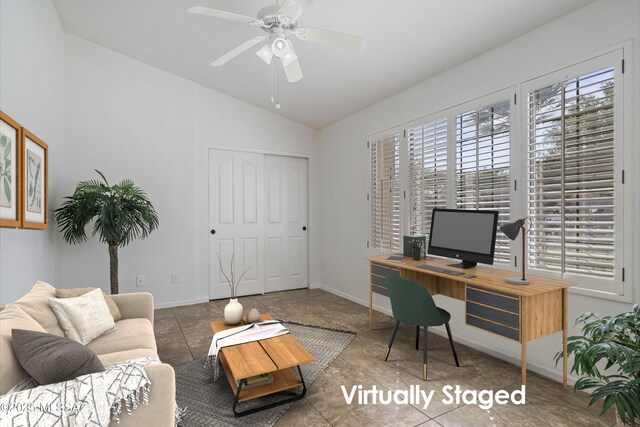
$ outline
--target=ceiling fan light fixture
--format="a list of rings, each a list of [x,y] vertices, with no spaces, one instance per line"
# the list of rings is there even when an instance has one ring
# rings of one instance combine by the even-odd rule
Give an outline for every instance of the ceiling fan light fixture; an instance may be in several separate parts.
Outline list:
[[[287,53],[290,51],[290,47],[286,40],[282,37],[276,37],[273,41],[271,47],[271,49],[274,55],[281,58],[282,57]]]
[[[256,55],[265,62],[265,63],[270,64],[272,59],[274,55],[272,50],[270,46],[267,44],[268,45],[264,45],[261,49],[256,52]]]
[[[298,59],[297,55],[291,51],[289,51],[283,55],[281,59],[282,61],[283,66],[285,66],[289,65]]]

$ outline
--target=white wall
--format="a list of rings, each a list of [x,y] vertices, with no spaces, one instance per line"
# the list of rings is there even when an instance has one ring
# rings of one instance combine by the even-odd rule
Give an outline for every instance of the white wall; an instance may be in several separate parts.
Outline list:
[[[310,284],[319,283],[319,226],[318,131],[203,87],[151,66],[73,36],[66,34],[65,57],[65,120],[66,128],[64,194],[71,194],[78,180],[97,178],[92,169],[100,169],[112,183],[129,177],[147,192],[159,214],[160,226],[146,240],[136,241],[120,250],[120,292],[143,290],[153,292],[157,306],[181,305],[209,299],[208,147],[225,146],[304,154],[309,155]],[[98,285],[109,290],[107,247],[91,237],[89,242],[76,246],[64,245],[64,286]],[[147,286],[142,289],[134,287],[136,274],[145,274]],[[180,283],[171,284],[171,273],[179,273]]]
[[[637,0],[602,0],[561,18],[484,54],[325,128],[321,132],[322,200],[331,200],[331,204],[324,204],[320,212],[323,230],[327,231],[323,236],[321,262],[323,288],[368,305],[369,296],[366,240],[368,236],[368,204],[366,200],[368,189],[368,153],[366,142],[367,135],[479,97],[570,64],[601,50],[633,39],[633,62],[626,68],[631,75],[627,81],[636,83],[633,89],[634,145],[634,165],[640,163],[640,150],[638,146],[638,115],[640,103],[640,87],[635,70],[639,70],[640,4]],[[464,325],[464,307],[463,302],[437,296],[440,305],[452,312],[452,328],[457,340],[482,348],[509,360],[519,360],[520,346],[506,340]],[[531,342],[528,348],[529,367],[549,376],[559,378],[561,370],[554,367],[553,356],[561,347],[561,334],[557,334]],[[569,300],[570,325],[581,312],[592,311],[605,315],[628,310],[631,305],[571,294]],[[640,197],[628,211],[636,219],[633,240],[640,242]],[[381,310],[391,310],[387,299],[374,294],[374,302]],[[633,293],[637,300],[640,296],[640,272],[636,271]],[[631,184],[640,189],[639,173]]]
[[[63,172],[64,124],[64,34],[52,3],[35,0],[1,0],[0,9],[0,109],[49,145],[49,202],[51,208],[59,202],[61,193],[60,185]],[[0,229],[0,306],[18,298],[31,288],[37,279],[56,283],[61,276],[61,245],[57,229],[52,223],[48,230]]]

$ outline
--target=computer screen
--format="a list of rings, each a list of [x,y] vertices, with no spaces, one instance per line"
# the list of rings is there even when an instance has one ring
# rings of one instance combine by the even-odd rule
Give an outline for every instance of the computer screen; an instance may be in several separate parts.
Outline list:
[[[429,254],[437,255],[459,259],[463,263],[451,265],[456,267],[465,268],[472,268],[479,262],[487,264],[493,264],[498,215],[498,211],[480,210],[467,210],[439,209],[433,209],[428,249]]]

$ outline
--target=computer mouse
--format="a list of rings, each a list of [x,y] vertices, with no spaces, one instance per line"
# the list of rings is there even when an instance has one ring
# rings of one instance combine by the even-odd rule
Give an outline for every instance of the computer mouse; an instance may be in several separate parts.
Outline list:
[[[465,273],[464,278],[474,278],[477,277],[473,274],[466,274]]]

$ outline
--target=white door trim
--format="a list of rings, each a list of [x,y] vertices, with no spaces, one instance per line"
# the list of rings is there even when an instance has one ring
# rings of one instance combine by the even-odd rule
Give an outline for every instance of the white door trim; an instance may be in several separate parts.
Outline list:
[[[222,150],[240,152],[245,152],[261,154],[270,155],[284,156],[285,157],[310,158],[310,154],[306,153],[288,152],[284,151],[270,150],[239,147],[223,145],[212,145],[208,147],[208,151],[213,150]]]

